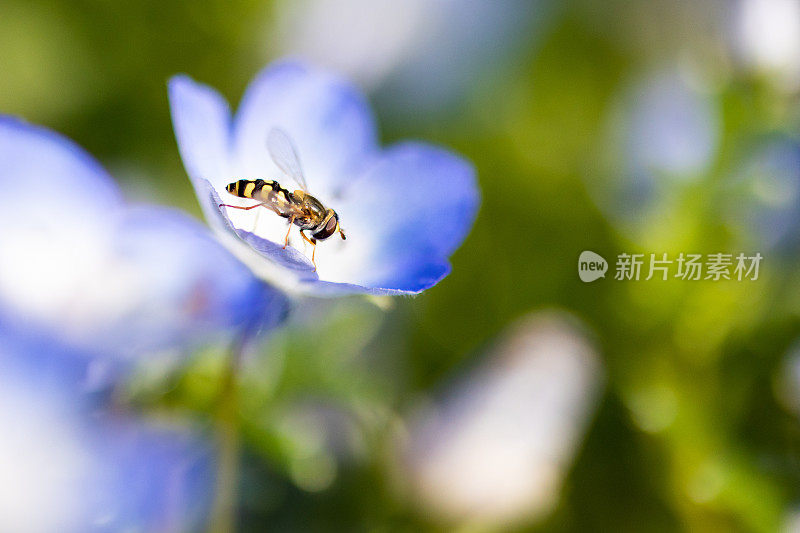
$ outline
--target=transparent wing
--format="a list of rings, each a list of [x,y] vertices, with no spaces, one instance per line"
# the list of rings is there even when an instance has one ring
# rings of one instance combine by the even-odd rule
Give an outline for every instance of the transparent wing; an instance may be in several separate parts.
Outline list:
[[[272,128],[269,133],[267,140],[267,145],[270,156],[276,165],[299,185],[302,190],[307,192],[307,187],[297,153],[291,140],[283,130],[276,128]]]

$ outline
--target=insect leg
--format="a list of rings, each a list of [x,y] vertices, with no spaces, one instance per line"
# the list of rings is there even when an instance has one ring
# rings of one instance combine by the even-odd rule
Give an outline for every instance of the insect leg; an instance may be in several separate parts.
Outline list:
[[[232,205],[228,204],[219,204],[218,208],[219,207],[229,207],[237,209],[246,210],[248,210],[253,209],[257,207],[267,205],[262,203],[261,203],[246,207]]]
[[[316,244],[317,242],[315,238],[309,238],[304,234],[302,230],[301,229],[300,234],[305,241],[313,245],[312,252],[312,263],[314,266],[314,270],[315,272],[317,268],[314,257],[315,257]]]
[[[289,219],[289,227],[286,234],[285,239],[285,243],[283,247],[284,250],[288,246],[289,240],[289,235],[292,228],[292,225],[294,221],[295,217],[296,216],[291,216]]]

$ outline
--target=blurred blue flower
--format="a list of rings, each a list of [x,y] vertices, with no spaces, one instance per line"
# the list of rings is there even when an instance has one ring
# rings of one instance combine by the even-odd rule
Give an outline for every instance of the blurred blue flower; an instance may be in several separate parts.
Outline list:
[[[122,358],[145,353],[225,339],[233,330],[240,331],[255,324],[273,325],[284,317],[286,302],[281,294],[259,280],[215,240],[201,224],[176,211],[160,207],[125,204],[114,182],[88,154],[60,135],[6,116],[0,116],[0,182],[3,192],[0,209],[0,320],[22,327],[33,327],[54,333],[63,342],[90,352]]]
[[[451,526],[446,530],[477,529],[501,531],[519,529],[522,522],[546,516],[557,505],[564,480],[602,393],[604,370],[595,347],[582,324],[571,315],[554,312],[531,313],[510,327],[477,366],[450,383],[450,387],[434,401],[428,402],[411,417],[398,448],[403,457],[401,475],[418,507],[435,520]]]
[[[630,173],[638,174],[650,173],[679,181],[693,178],[707,168],[715,154],[719,135],[719,119],[711,99],[699,93],[687,84],[686,80],[675,72],[666,71],[644,80],[628,94],[630,108],[625,138],[625,145]]]
[[[561,7],[559,3],[548,0],[508,0],[500,4],[491,0],[430,1],[426,0],[310,0],[302,3],[277,2],[275,27],[269,29],[275,47],[290,55],[343,73],[374,93],[384,113],[391,113],[393,121],[437,122],[447,113],[459,112],[468,96],[491,81],[505,79],[512,70],[520,68],[520,56],[533,53],[542,37],[549,30]]]
[[[217,92],[182,75],[170,80],[169,91],[174,126],[182,157],[207,219],[225,243],[259,275],[294,291],[326,295],[356,292],[378,294],[414,294],[435,285],[450,272],[449,257],[462,242],[473,223],[480,200],[473,168],[468,161],[446,150],[419,142],[404,142],[381,151],[374,121],[364,96],[351,85],[327,73],[293,62],[279,62],[265,69],[249,87],[233,120],[227,104]],[[267,153],[267,136],[274,127],[285,130],[296,146],[311,194],[336,211],[347,234],[346,242],[334,237],[317,245],[315,271],[307,254],[291,246],[283,250],[286,220],[262,209],[244,210],[218,207],[223,203],[237,204],[237,199],[225,191],[226,184],[239,179],[276,179],[291,190],[297,186],[282,175]],[[245,199],[240,205],[253,204]]]
[[[735,228],[745,247],[771,250],[782,255],[794,256],[800,248],[800,143],[797,138],[783,134],[774,134],[757,139],[728,183],[725,191],[723,207],[730,227]]]
[[[649,73],[636,80],[621,91],[609,116],[607,141],[601,157],[603,171],[587,173],[586,182],[594,201],[622,230],[641,239],[653,234],[651,226],[664,220],[674,217],[680,203],[681,194],[703,179],[717,156],[720,132],[720,117],[714,98],[697,90],[678,69],[665,69]]]
[[[105,407],[106,399],[86,388],[81,376],[88,372],[88,358],[75,349],[66,347],[53,337],[0,322],[0,426],[4,435],[0,442],[0,531],[53,532],[181,531],[196,530],[206,517],[213,491],[212,453],[189,428],[145,421]]]

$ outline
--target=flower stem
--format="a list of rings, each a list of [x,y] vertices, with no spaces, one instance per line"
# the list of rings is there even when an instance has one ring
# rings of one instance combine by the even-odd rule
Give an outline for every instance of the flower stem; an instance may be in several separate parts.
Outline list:
[[[214,501],[209,526],[209,533],[233,533],[236,529],[236,516],[240,467],[240,448],[241,444],[239,426],[238,383],[238,373],[247,334],[240,336],[231,348],[224,369],[216,413],[217,451],[217,476]]]

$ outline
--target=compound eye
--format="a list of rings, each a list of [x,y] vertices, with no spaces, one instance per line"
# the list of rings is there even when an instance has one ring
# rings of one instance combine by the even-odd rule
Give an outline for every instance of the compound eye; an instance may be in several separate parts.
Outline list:
[[[334,214],[327,223],[325,228],[325,232],[330,234],[331,236],[336,230],[337,225],[338,223],[338,215]]]
[[[318,240],[323,240],[329,238],[336,230],[338,222],[338,217],[335,213],[328,221],[323,229],[312,235]]]

